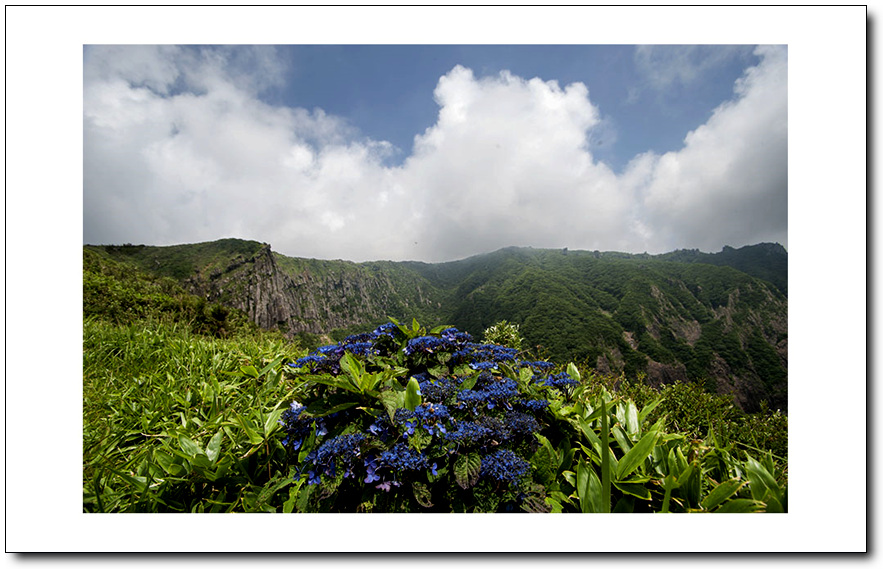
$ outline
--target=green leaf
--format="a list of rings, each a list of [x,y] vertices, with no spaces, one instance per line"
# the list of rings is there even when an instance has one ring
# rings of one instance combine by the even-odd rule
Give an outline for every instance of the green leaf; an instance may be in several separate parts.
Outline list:
[[[285,356],[284,355],[280,355],[262,369],[259,373],[260,377],[264,375],[277,366],[282,362]]]
[[[251,365],[246,366],[241,366],[240,369],[241,373],[250,377],[255,378],[259,377],[259,373],[257,369]]]
[[[465,376],[459,387],[460,390],[472,389],[476,383],[480,375],[480,372],[472,372],[471,367],[469,371],[471,375]]]
[[[422,402],[422,398],[419,387],[419,384],[416,378],[412,377],[407,384],[404,401],[404,407],[413,412]]]
[[[203,452],[201,447],[196,443],[189,438],[183,435],[179,435],[178,440],[181,448],[187,455],[191,457],[199,453]]]
[[[530,462],[536,471],[536,476],[539,481],[545,485],[548,485],[554,481],[555,471],[555,457],[550,445],[542,445],[531,457]],[[543,437],[541,435],[534,433],[539,438]]]
[[[269,438],[274,432],[280,428],[279,422],[283,409],[275,409],[266,416],[263,427],[264,438]]]
[[[647,405],[642,408],[638,414],[638,422],[642,425],[645,421],[649,415],[656,407],[662,403],[664,399],[661,397],[657,397],[656,399]]]
[[[190,460],[192,465],[199,468],[204,470],[209,469],[213,466],[206,454],[202,453],[199,453],[190,458]]]
[[[611,429],[611,433],[618,444],[624,453],[630,451],[633,445],[632,444],[625,432],[620,425],[616,424]]]
[[[746,473],[749,479],[749,487],[752,497],[756,500],[767,502],[769,501],[768,495],[781,507],[781,493],[778,484],[770,473],[758,462],[749,456],[746,461]]]
[[[713,510],[737,492],[744,486],[745,482],[737,479],[732,479],[723,482],[711,491],[701,502],[702,507],[707,510]]]
[[[642,484],[621,482],[614,480],[613,485],[625,494],[631,495],[643,500],[651,500],[651,495],[649,489]]]
[[[315,413],[311,405],[308,409],[312,418],[320,418],[359,405],[358,401],[354,402],[345,402],[326,409],[317,408]]]
[[[264,440],[256,430],[249,422],[234,411],[232,411],[235,422],[246,434],[250,443],[254,445],[261,444]]]
[[[473,486],[477,483],[479,477],[481,465],[480,454],[472,452],[468,454],[460,455],[454,463],[454,473],[456,481],[461,488],[467,489]]]
[[[606,393],[603,390],[600,398],[601,406],[601,435],[600,439],[601,447],[601,501],[599,511],[601,513],[610,513],[611,499],[611,490],[612,472],[609,448],[610,431],[609,430],[609,416],[607,410],[607,404],[605,398]]]
[[[759,511],[763,507],[763,503],[750,499],[740,498],[738,499],[730,500],[723,504],[720,508],[715,511],[718,513],[746,513]]]
[[[598,513],[602,512],[603,497],[602,496],[602,484],[594,468],[587,464],[580,458],[577,467],[577,496],[580,502],[580,508],[583,513]]]
[[[220,449],[223,436],[223,431],[219,430],[211,439],[208,444],[206,448],[206,454],[208,458],[212,463],[216,462],[220,453]]]
[[[572,362],[570,362],[567,367],[566,371],[568,375],[578,382],[581,382],[581,376],[579,371],[576,365]]]
[[[640,432],[640,424],[638,418],[638,412],[634,402],[629,400],[626,405],[625,422],[626,431],[631,437],[637,436]]]
[[[358,383],[363,373],[362,364],[349,352],[345,352],[340,359],[340,368],[343,370]]]
[[[658,437],[658,432],[654,430],[649,432],[630,450],[619,460],[616,471],[616,479],[622,480],[640,466],[646,458],[650,455]]]
[[[413,482],[412,485],[413,494],[418,503],[423,507],[427,508],[431,508],[433,505],[431,501],[431,493],[427,485],[420,482]]]
[[[405,392],[401,392],[390,390],[380,392],[379,398],[387,412],[391,421],[393,421],[396,410],[405,406],[404,399],[405,401]]]

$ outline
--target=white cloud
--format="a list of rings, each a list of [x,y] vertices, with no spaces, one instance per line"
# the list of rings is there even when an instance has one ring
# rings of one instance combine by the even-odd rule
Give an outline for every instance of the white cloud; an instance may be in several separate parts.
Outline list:
[[[480,78],[459,65],[440,78],[434,95],[439,108],[437,123],[415,138],[414,153],[398,167],[384,166],[392,145],[362,138],[342,120],[320,111],[267,105],[257,95],[280,86],[282,64],[273,49],[248,50],[101,46],[86,49],[84,81],[84,240],[89,243],[184,243],[233,236],[266,241],[285,254],[325,258],[449,260],[510,245],[660,251],[681,247],[712,249],[770,238],[784,242],[786,163],[786,65],[784,49],[758,49],[763,61],[736,84],[736,98],[718,108],[707,123],[686,136],[683,150],[659,156],[649,153],[636,157],[621,176],[593,158],[589,142],[609,128],[581,82],[562,87],[556,82],[521,78],[508,73]]]
[[[734,87],[737,98],[718,107],[708,122],[686,135],[683,149],[658,156],[647,154],[634,160],[629,171],[643,173],[635,184],[643,221],[650,229],[649,249],[660,251],[685,246],[717,251],[724,244],[736,246],[763,241],[787,242],[787,55],[785,47],[761,47],[755,51],[762,59],[758,65],[749,69]]]

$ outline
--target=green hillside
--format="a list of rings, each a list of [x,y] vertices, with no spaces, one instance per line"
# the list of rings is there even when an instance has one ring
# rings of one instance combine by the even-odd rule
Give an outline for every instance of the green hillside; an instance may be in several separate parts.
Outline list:
[[[763,244],[739,249],[726,248],[716,255],[684,250],[658,256],[606,252],[510,248],[449,263],[331,261],[286,257],[257,242],[228,239],[214,242],[168,247],[132,246],[85,247],[89,252],[134,265],[147,274],[166,279],[211,302],[240,310],[263,328],[278,330],[290,337],[342,337],[354,331],[385,322],[388,317],[447,323],[479,337],[486,328],[503,319],[518,325],[526,345],[537,357],[576,361],[604,373],[643,377],[651,385],[696,381],[712,392],[734,394],[739,405],[750,411],[766,400],[773,408],[787,409],[787,253],[778,245]]]

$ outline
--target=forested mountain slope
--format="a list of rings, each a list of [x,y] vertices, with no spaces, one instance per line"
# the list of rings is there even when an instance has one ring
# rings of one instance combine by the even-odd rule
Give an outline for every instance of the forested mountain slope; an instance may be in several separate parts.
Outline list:
[[[739,405],[751,411],[764,399],[774,408],[787,409],[787,254],[780,245],[764,244],[710,254],[684,250],[656,256],[580,251],[510,248],[449,263],[331,261],[285,257],[258,242],[227,239],[208,243],[162,247],[136,245],[85,247],[109,261],[126,264],[160,277],[175,279],[185,289],[209,301],[244,311],[260,327],[279,330],[290,336],[307,334],[336,335],[386,321],[390,317],[450,324],[479,337],[485,328],[503,319],[518,324],[527,344],[541,357],[584,362],[600,372],[643,376],[652,384],[698,380],[712,392],[733,393]]]

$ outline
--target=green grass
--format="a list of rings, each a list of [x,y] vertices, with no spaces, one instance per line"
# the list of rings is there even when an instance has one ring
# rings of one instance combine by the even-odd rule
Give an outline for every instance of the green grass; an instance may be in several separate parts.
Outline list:
[[[280,371],[284,359],[296,356],[302,351],[275,336],[252,336],[221,339],[197,335],[181,324],[143,321],[120,325],[92,319],[84,322],[83,411],[83,474],[85,511],[254,511],[275,510],[274,495],[291,482],[284,451],[275,436],[280,409],[297,389]]]

